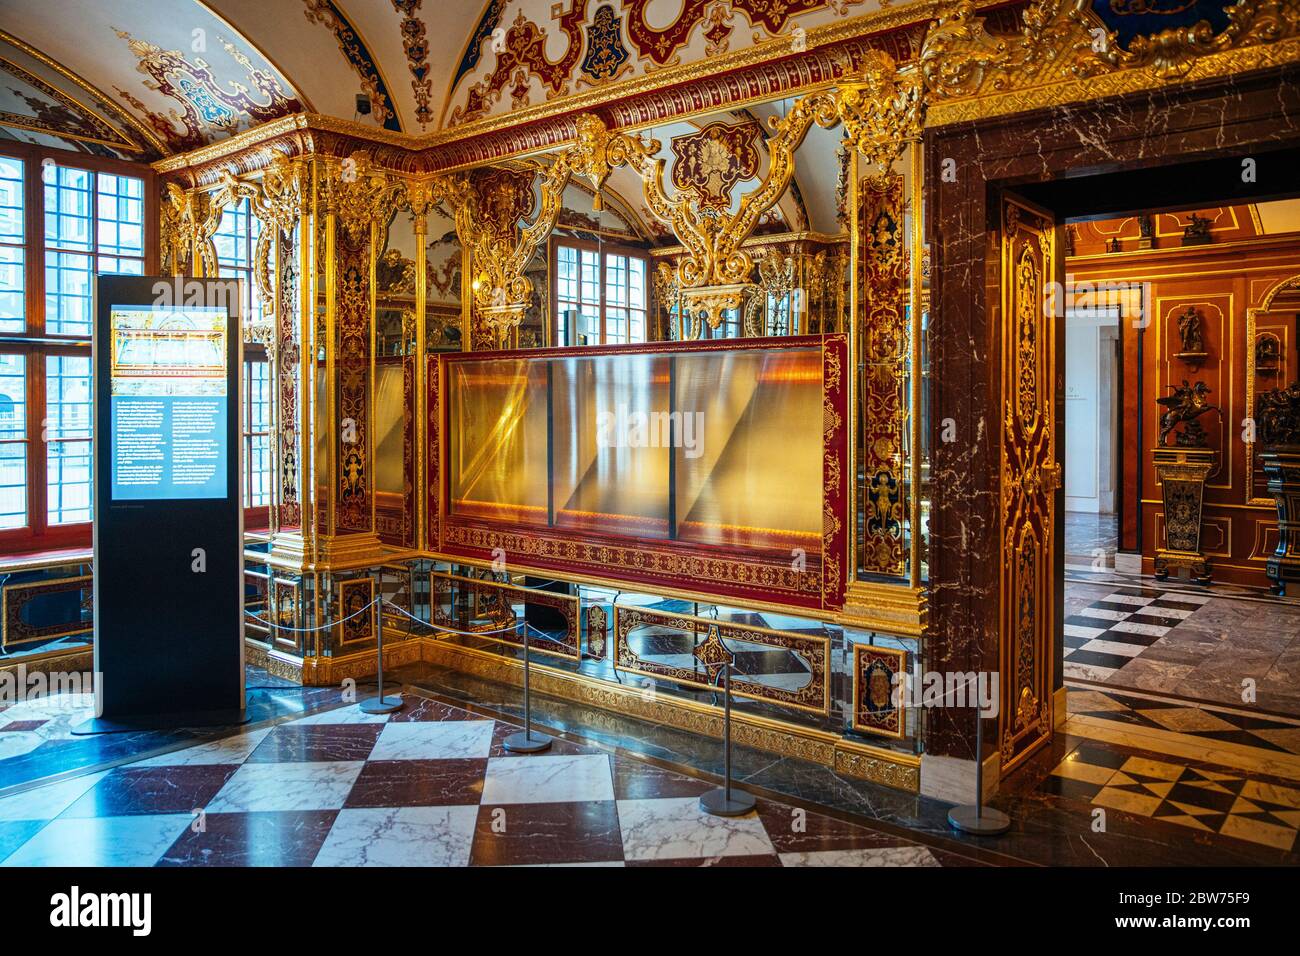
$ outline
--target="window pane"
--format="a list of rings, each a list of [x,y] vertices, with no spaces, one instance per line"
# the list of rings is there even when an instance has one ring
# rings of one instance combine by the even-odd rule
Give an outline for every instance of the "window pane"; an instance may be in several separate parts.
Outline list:
[[[0,243],[22,243],[24,239],[24,216],[23,165],[22,161],[0,155]]]
[[[587,250],[581,250],[581,299],[584,303],[599,306],[600,298],[599,260],[597,253]]]
[[[92,178],[88,171],[58,166],[46,167],[44,194],[45,212],[45,236],[47,245],[63,249],[90,250],[92,246],[91,215]]]
[[[4,354],[0,356],[0,440],[24,438],[26,432],[25,359],[23,355]]]
[[[637,258],[628,258],[629,270],[629,303],[633,308],[642,310],[646,309],[645,290],[645,274],[646,264],[645,260]]]
[[[90,521],[91,515],[91,364],[89,356],[46,356],[46,430],[48,454],[48,519],[51,525]]]
[[[111,273],[137,275],[143,275],[143,260],[139,259],[99,256],[98,261],[98,272],[103,273]]]
[[[0,529],[18,528],[26,525],[26,445],[19,443],[0,443]]]
[[[143,205],[142,180],[135,178],[100,173],[97,178],[97,235],[99,252],[130,256],[144,256]]]
[[[46,328],[50,333],[91,335],[91,299],[94,274],[91,257],[87,255],[46,251]]]
[[[244,507],[270,505],[271,469],[270,444],[270,392],[269,363],[262,361],[244,361],[244,407],[242,417],[245,440],[244,452],[245,496]]]
[[[25,328],[25,291],[24,249],[19,246],[0,246],[0,332],[23,332]]]

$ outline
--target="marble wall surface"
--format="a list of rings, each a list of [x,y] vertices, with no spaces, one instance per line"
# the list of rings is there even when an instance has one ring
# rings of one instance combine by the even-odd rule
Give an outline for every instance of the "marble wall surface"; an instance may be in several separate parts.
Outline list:
[[[999,449],[1000,421],[998,208],[1001,190],[1068,176],[1163,166],[1184,158],[1231,157],[1300,143],[1300,68],[1286,67],[1265,74],[1184,85],[1128,97],[931,130],[926,133],[927,236],[932,252],[932,462],[930,668],[963,671],[997,669],[999,641]],[[969,759],[973,756],[974,722],[971,710],[944,709],[928,713],[926,752]],[[955,423],[956,441],[942,441],[947,419]],[[956,181],[944,181],[943,168],[955,159]],[[986,746],[996,737],[990,726]]]

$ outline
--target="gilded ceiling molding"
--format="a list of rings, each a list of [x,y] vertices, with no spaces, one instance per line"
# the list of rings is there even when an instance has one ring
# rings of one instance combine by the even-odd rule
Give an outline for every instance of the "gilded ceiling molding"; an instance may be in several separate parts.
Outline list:
[[[1134,38],[1126,49],[1093,13],[1088,0],[1043,0],[1026,10],[1018,36],[991,35],[970,0],[961,0],[932,26],[921,48],[919,64],[931,105],[930,126],[1044,107],[1060,103],[1161,87],[1172,81],[1189,81],[1205,75],[1224,75],[1295,59],[1300,48],[1294,44],[1277,58],[1258,50],[1300,38],[1300,0],[1242,0],[1225,10],[1229,26],[1216,34],[1207,21]]]
[[[179,50],[167,50],[118,29],[117,34],[126,44],[137,61],[137,71],[146,76],[145,87],[180,104],[181,112],[170,111],[165,126],[173,142],[183,145],[203,141],[202,130],[207,128],[233,133],[245,119],[254,124],[301,111],[305,107],[295,95],[287,95],[272,72],[259,68],[229,40],[218,36],[218,42],[232,59],[246,71],[247,79],[261,99],[251,96],[247,87],[237,82],[221,83],[207,62],[197,56],[192,63]],[[160,132],[166,132],[159,116],[146,109],[146,113]],[[118,91],[140,110],[145,108],[126,91]],[[177,135],[172,123],[179,123],[184,132]]]

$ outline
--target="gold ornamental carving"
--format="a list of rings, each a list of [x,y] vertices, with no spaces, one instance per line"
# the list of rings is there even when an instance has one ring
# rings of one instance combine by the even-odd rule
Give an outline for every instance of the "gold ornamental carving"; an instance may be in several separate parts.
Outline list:
[[[160,209],[160,237],[163,273],[174,275],[194,274],[201,270],[202,275],[214,277],[217,273],[216,252],[212,240],[220,224],[223,208],[209,192],[197,189],[185,190],[175,183],[166,183]]]
[[[404,183],[373,163],[366,151],[358,151],[343,160],[325,159],[321,185],[326,211],[335,216],[338,227],[354,242],[364,241],[368,238],[372,224],[381,224],[390,218],[404,189]]]
[[[549,164],[538,160],[518,161],[507,167],[436,177],[430,183],[431,197],[449,208],[472,272],[472,295],[475,318],[499,337],[520,325],[533,297],[534,283],[524,272],[533,256],[552,231],[562,205],[563,192],[574,171],[569,153],[562,154]],[[540,203],[533,198],[533,187],[540,176]]]
[[[1161,82],[1187,77],[1200,57],[1276,42],[1300,35],[1300,0],[1243,0],[1225,10],[1229,25],[1216,34],[1207,21],[1134,38],[1125,49],[1091,10],[1089,0],[1043,0],[1025,10],[1020,33],[1012,36],[991,35],[970,0],[962,0],[927,32],[918,61],[928,94],[933,100],[960,99],[1002,94],[1071,81],[1084,80],[1124,70],[1145,71]]]

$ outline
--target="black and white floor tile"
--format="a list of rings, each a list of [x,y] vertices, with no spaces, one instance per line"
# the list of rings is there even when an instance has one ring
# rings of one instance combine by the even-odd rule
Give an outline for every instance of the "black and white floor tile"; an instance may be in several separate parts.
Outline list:
[[[1104,681],[1192,615],[1211,599],[1206,596],[1161,591],[1147,588],[1127,587],[1118,589],[1075,614],[1066,617],[1064,628],[1064,662],[1066,678]]]

